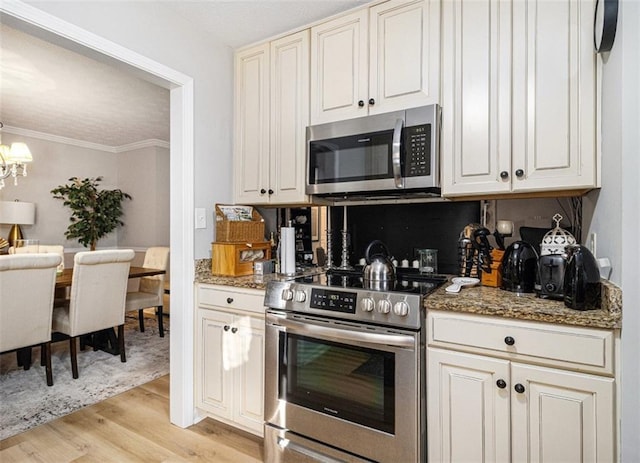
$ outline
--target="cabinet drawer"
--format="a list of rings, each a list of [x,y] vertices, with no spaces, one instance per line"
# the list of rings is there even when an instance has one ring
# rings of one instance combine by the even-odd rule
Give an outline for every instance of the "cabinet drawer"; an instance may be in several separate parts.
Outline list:
[[[197,305],[201,307],[212,307],[235,310],[254,312],[264,314],[264,291],[259,290],[245,289],[199,284],[196,288]]]
[[[428,312],[428,343],[432,346],[439,346],[463,351],[476,352],[503,358],[516,359],[521,361],[567,368],[604,374],[613,374],[614,335],[612,331],[588,328],[572,327],[552,324],[500,319],[488,317],[440,312]]]

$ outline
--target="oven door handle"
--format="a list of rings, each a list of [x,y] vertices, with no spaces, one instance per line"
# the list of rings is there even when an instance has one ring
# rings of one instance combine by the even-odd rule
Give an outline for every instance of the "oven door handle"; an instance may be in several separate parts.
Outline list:
[[[266,314],[266,319],[268,323],[281,326],[292,332],[302,335],[329,338],[336,341],[350,341],[375,345],[382,345],[403,348],[415,348],[415,339],[412,335],[370,333],[323,326],[309,323],[304,323],[283,318],[270,314]]]
[[[393,134],[392,147],[392,162],[393,174],[396,188],[404,188],[404,178],[402,177],[401,166],[401,138],[402,130],[404,123],[403,119],[399,118],[396,122]]]

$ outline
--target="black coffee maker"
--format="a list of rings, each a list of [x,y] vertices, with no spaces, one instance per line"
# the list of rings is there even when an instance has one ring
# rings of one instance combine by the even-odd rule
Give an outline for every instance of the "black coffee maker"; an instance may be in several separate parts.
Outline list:
[[[501,288],[505,290],[511,291],[517,294],[530,293],[534,291],[538,271],[537,270],[538,255],[533,246],[529,243],[525,241],[516,241],[507,247],[501,263],[502,271],[502,281]]]
[[[600,308],[600,272],[595,257],[586,247],[575,244],[566,247],[567,258],[567,262],[564,274],[563,286],[565,306],[577,310],[588,310]]]

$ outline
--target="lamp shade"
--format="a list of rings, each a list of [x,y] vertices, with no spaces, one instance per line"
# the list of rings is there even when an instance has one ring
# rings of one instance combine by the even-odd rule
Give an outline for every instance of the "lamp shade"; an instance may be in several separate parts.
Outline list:
[[[35,222],[35,203],[16,201],[0,201],[0,223],[6,224],[33,225]]]
[[[32,155],[28,147],[25,143],[20,142],[16,142],[11,144],[8,162],[21,163],[27,163],[33,161]]]

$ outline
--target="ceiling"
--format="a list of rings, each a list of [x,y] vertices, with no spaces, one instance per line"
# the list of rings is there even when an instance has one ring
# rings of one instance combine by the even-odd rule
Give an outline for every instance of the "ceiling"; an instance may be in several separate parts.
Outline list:
[[[169,91],[109,65],[45,41],[4,24],[0,24],[0,120],[4,123],[6,131],[20,129],[112,147],[117,147],[149,140],[169,141]],[[240,1],[205,0],[201,1],[149,1],[149,8],[165,7],[200,29],[215,40],[234,48],[262,40],[368,2],[369,0],[342,0],[290,1],[268,0]]]

